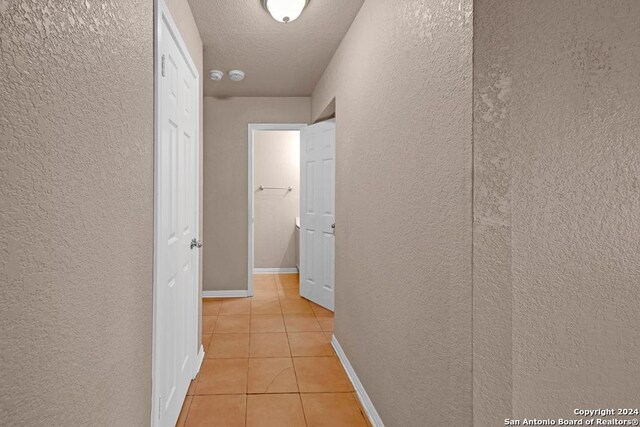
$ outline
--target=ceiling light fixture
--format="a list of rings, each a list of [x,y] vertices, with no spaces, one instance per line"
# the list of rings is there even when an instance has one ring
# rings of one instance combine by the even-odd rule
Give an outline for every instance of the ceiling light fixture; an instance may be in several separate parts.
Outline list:
[[[293,21],[298,18],[310,0],[262,0],[263,7],[269,12],[274,19],[280,22],[287,23]]]

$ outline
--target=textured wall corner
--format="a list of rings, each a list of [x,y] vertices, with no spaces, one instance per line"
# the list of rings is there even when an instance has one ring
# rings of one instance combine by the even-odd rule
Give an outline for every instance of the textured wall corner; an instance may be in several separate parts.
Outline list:
[[[511,212],[512,148],[508,133],[510,124],[510,104],[512,93],[512,57],[514,53],[510,50],[511,8],[512,2],[501,0],[475,0],[474,5],[473,133],[474,147],[473,241],[473,415],[474,425],[480,427],[501,425],[512,412],[512,348],[511,337],[512,295]]]
[[[474,61],[474,147],[475,157],[474,227],[474,423],[479,426],[496,425],[508,417],[571,417],[574,408],[622,407],[633,404],[640,393],[639,325],[640,225],[640,44],[640,4],[636,1],[534,1],[482,0],[475,2]]]
[[[336,335],[386,426],[471,426],[471,213],[472,57],[472,1],[455,2],[366,0],[312,95],[312,120],[316,119],[335,97],[336,122]]]
[[[0,325],[0,362],[3,372],[0,378],[0,420],[9,425],[148,425],[150,414],[153,203],[153,2],[70,2],[4,0],[0,2],[0,50],[2,70],[0,74],[0,216]]]

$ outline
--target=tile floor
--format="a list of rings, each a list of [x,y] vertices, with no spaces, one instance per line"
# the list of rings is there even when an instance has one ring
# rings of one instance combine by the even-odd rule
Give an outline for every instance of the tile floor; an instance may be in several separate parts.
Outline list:
[[[202,340],[207,355],[198,376],[192,383],[177,424],[185,427],[216,426],[226,427],[245,426],[253,427],[322,426],[332,427],[369,425],[349,380],[334,352],[330,342],[333,331],[333,313],[300,297],[298,287],[298,275],[254,275],[254,298],[203,299]]]

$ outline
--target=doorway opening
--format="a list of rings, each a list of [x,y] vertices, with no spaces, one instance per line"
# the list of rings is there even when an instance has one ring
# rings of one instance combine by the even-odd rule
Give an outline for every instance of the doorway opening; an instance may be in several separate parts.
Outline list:
[[[248,131],[248,207],[248,296],[256,295],[256,285],[259,281],[262,286],[261,292],[275,291],[281,292],[292,292],[330,311],[334,310],[335,288],[335,118],[311,125],[293,124],[250,124]],[[278,275],[273,281],[259,275]],[[282,276],[291,273],[295,278]]]
[[[254,296],[254,275],[292,275],[287,280],[291,283],[298,272],[299,260],[299,246],[297,228],[299,224],[300,194],[300,130],[307,125],[301,124],[249,124],[249,189],[249,229],[248,296]],[[269,280],[268,276],[262,279]]]

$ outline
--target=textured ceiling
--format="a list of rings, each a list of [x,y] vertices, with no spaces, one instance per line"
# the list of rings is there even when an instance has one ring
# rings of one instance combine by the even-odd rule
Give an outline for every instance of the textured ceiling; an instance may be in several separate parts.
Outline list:
[[[287,24],[277,22],[263,9],[260,0],[189,0],[204,46],[204,92],[206,96],[226,97],[235,96],[309,96],[359,10],[364,0],[312,0],[297,20]],[[226,75],[230,69],[241,69],[246,73],[243,82],[231,82]],[[225,72],[225,79],[215,82],[209,79],[208,72],[212,69],[218,69]]]

